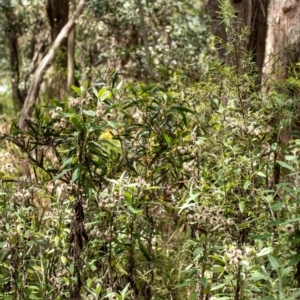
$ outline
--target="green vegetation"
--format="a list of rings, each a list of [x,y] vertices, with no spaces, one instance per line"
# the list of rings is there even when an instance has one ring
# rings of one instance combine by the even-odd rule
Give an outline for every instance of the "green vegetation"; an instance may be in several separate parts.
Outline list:
[[[299,157],[300,139],[297,127],[299,104],[299,97],[290,91],[297,88],[298,72],[292,73],[284,85],[260,89],[255,65],[242,46],[248,34],[232,36],[225,51],[234,63],[227,65],[215,58],[213,47],[207,48],[199,63],[191,62],[198,72],[198,76],[187,67],[170,68],[157,80],[146,80],[138,82],[115,70],[108,72],[100,85],[86,82],[78,87],[74,86],[67,99],[52,100],[47,104],[36,106],[32,119],[28,121],[26,130],[21,130],[14,122],[10,133],[2,136],[0,183],[0,299],[152,299],[195,300],[230,299],[293,300],[300,296],[299,286],[300,258],[300,161]]]

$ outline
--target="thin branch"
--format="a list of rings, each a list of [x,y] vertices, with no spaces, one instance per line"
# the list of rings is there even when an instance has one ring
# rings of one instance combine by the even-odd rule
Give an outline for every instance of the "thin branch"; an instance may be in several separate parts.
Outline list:
[[[40,88],[41,83],[42,83],[45,72],[49,66],[50,62],[54,59],[55,55],[55,51],[62,45],[64,41],[68,36],[71,31],[75,26],[76,22],[78,18],[82,13],[85,5],[85,0],[80,0],[78,5],[74,14],[63,28],[55,40],[52,46],[47,54],[43,59],[36,70],[33,80],[29,89],[28,94],[25,101],[18,124],[20,128],[24,130],[26,126],[26,119],[30,118],[33,110],[33,107],[37,100]]]

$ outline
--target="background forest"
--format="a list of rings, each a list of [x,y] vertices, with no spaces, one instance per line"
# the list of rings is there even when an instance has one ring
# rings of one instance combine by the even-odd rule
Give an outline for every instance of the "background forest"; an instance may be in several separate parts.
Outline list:
[[[2,0],[0,4],[0,60],[0,299],[92,299],[199,300],[234,299],[287,300],[300,299],[300,130],[299,126],[300,74],[300,3],[295,0],[210,0],[164,0],[42,0]]]

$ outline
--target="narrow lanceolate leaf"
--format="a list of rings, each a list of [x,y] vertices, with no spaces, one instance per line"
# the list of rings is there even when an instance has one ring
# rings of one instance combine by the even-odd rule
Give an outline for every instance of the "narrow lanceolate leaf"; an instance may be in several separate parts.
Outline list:
[[[64,170],[57,175],[52,179],[54,181],[62,177],[71,170],[73,169],[66,169]]]
[[[169,144],[167,145],[172,145],[172,138],[166,134],[163,134],[165,141]]]
[[[278,164],[282,167],[290,170],[294,172],[295,170],[295,168],[287,164],[286,162],[282,161],[277,161]]]
[[[64,169],[67,165],[68,166],[72,164],[73,157],[74,156],[70,157],[65,160],[60,168],[60,169]]]
[[[138,242],[139,248],[145,257],[148,261],[151,261],[151,256],[149,251],[148,250],[139,239]]]
[[[78,164],[73,168],[72,173],[72,182],[76,182],[78,179],[80,175],[82,169],[82,165]]]
[[[272,253],[274,248],[272,247],[266,247],[262,249],[261,250],[258,254],[257,252],[257,257],[260,257],[265,256],[271,253]]]

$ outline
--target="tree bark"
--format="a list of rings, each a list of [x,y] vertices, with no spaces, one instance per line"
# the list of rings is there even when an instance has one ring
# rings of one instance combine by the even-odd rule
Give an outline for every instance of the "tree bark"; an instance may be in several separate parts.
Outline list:
[[[74,27],[69,35],[68,44],[68,68],[67,87],[68,91],[72,90],[71,89],[71,87],[74,83],[75,62],[75,29]]]
[[[241,31],[245,26],[249,29],[250,35],[245,41],[243,45],[246,51],[252,53],[253,57],[253,61],[257,64],[260,75],[262,72],[265,54],[265,45],[267,34],[267,24],[268,4],[269,0],[232,0],[232,5],[235,10],[237,19],[234,23],[235,28],[237,32],[241,32]]]
[[[151,57],[149,49],[148,40],[147,25],[146,27],[144,12],[143,4],[142,4],[141,0],[137,0],[137,4],[139,12],[140,21],[141,31],[143,39],[144,46],[146,55],[147,63],[147,69],[150,76],[151,72],[151,64],[150,66],[151,61]]]
[[[50,25],[51,33],[51,41],[54,42],[58,35],[61,31],[62,29],[68,21],[69,11],[69,1],[67,0],[47,0],[46,8],[47,12],[48,20]],[[59,59],[57,59],[57,63],[60,63],[62,67],[67,68],[67,55],[68,39],[66,38],[60,47],[61,52],[59,56]]]
[[[268,76],[273,80],[279,81],[286,80],[288,68],[294,66],[296,62],[300,62],[300,2],[296,0],[271,0],[269,10],[269,22],[268,33],[266,43],[266,48],[265,65],[263,71],[264,74]]]
[[[55,55],[55,51],[62,45],[75,25],[76,21],[83,11],[85,3],[85,0],[80,0],[74,14],[67,23],[62,29],[55,40],[52,46],[47,54],[43,59],[39,65],[35,73],[24,104],[18,124],[20,128],[24,130],[26,127],[26,120],[30,118],[33,110],[34,105],[37,100],[40,87],[44,77],[44,73],[49,66],[50,62],[54,59]]]
[[[67,78],[68,56],[68,38],[66,38],[56,51],[55,58],[54,62],[51,68],[49,68],[46,76],[44,77],[49,79],[44,82],[43,88],[45,89],[43,93],[46,99],[57,98],[62,98],[66,92],[67,88]],[[59,33],[68,21],[69,13],[69,0],[47,0],[46,4],[46,8],[48,20],[50,25],[50,29],[51,41],[53,43],[57,37]],[[54,76],[54,74],[57,75],[59,76]]]
[[[267,31],[267,22],[268,4],[269,0],[231,0],[232,6],[235,12],[236,20],[234,20],[232,25],[236,35],[239,35],[245,26],[249,29],[249,36],[242,45],[247,52],[252,54],[252,59],[257,65],[260,74],[262,73],[265,51],[265,43]],[[207,5],[207,10],[211,17],[211,25],[212,33],[220,39],[217,44],[219,57],[226,62],[230,64],[232,61],[225,57],[226,52],[225,45],[230,37],[227,35],[225,25],[221,22],[223,21],[219,14],[220,6],[220,0],[208,0]]]
[[[206,8],[207,11],[210,16],[210,24],[212,32],[218,39],[216,43],[216,46],[218,50],[218,54],[220,59],[224,61],[226,60],[226,55],[225,57],[226,51],[225,46],[227,42],[227,39],[226,28],[221,17],[219,12],[220,8],[219,5],[220,1],[218,0],[208,0],[208,2]]]
[[[21,105],[24,101],[24,94],[20,90],[19,86],[20,82],[19,66],[18,43],[18,36],[17,19],[12,6],[7,9],[5,13],[7,24],[7,29],[8,29],[7,33],[9,45],[10,60],[11,76],[12,97],[13,99],[14,110],[17,111],[21,108]]]

